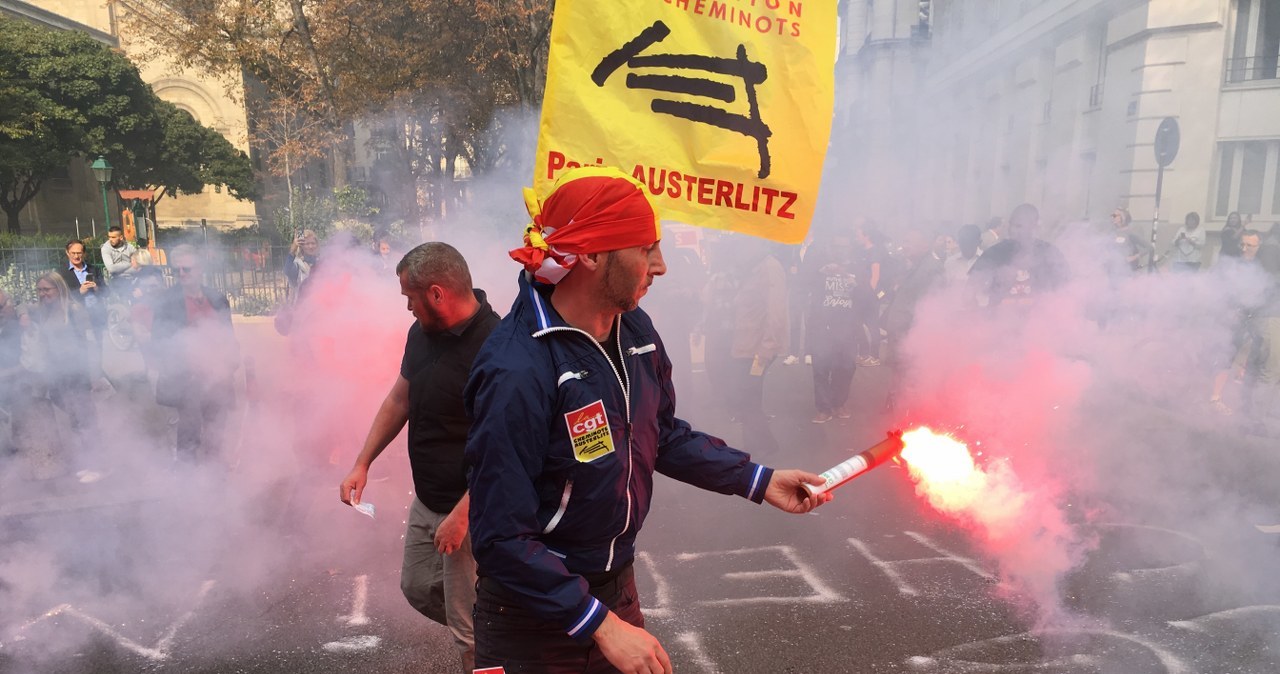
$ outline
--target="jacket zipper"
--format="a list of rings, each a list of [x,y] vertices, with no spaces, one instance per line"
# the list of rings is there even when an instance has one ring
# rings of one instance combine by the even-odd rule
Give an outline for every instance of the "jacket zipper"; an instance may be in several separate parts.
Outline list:
[[[621,349],[621,316],[619,315],[615,322],[614,332],[622,371],[620,376],[616,368],[610,366],[621,389],[624,397],[627,443],[627,457],[628,461],[626,485],[626,513],[622,530],[610,540],[608,557],[604,571],[612,571],[616,542],[629,528],[632,509],[631,481],[633,464],[632,445],[632,427],[630,407],[629,378],[626,366],[626,356]],[[594,337],[582,330],[573,327],[555,326],[533,333],[534,338],[538,338],[553,332],[573,332],[585,336],[605,358],[607,363],[611,361],[605,348]]]

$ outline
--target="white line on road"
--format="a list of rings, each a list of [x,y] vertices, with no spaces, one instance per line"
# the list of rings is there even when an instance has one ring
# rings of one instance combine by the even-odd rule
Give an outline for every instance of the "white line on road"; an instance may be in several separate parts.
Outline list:
[[[170,657],[170,648],[178,630],[190,620],[204,598],[217,582],[212,580],[206,580],[198,591],[192,608],[173,622],[153,647],[147,647],[119,633],[102,620],[82,612],[69,604],[62,604],[21,626],[16,632],[16,639],[20,640],[24,639],[23,633],[31,627],[47,620],[61,616],[75,618],[101,632],[115,641],[118,645],[153,661],[164,661]]]
[[[367,635],[358,636],[346,637],[336,641],[326,643],[321,647],[326,651],[336,653],[345,653],[358,652],[375,649],[381,644],[381,638],[377,636]]]
[[[366,614],[368,590],[368,575],[362,574],[354,578],[354,590],[351,614],[340,616],[339,620],[344,622],[349,626],[359,626],[368,624],[370,621]]]
[[[678,641],[686,648],[690,651],[694,661],[702,670],[706,674],[720,674],[716,665],[706,653],[702,646],[699,634],[692,632],[685,632],[678,635]]]

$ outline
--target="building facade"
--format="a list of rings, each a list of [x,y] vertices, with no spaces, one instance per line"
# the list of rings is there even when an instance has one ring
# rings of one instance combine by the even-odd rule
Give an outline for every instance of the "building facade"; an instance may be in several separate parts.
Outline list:
[[[1038,205],[1048,229],[1083,219],[1103,224],[1114,207],[1127,207],[1137,222],[1148,226],[1156,213],[1157,164],[1154,151],[1155,131],[1165,117],[1177,120],[1181,133],[1180,152],[1164,172],[1159,214],[1161,241],[1169,240],[1186,212],[1200,212],[1210,231],[1219,229],[1230,212],[1237,211],[1263,226],[1280,219],[1280,86],[1276,63],[1280,45],[1280,0],[934,0],[927,5],[909,0],[920,23],[909,56],[892,60],[874,51],[880,27],[872,26],[861,46],[846,38],[842,58],[855,65],[841,67],[845,123],[860,128],[853,143],[833,151],[853,158],[881,181],[859,189],[868,215],[923,224],[958,224],[1005,216],[1021,201]],[[857,15],[872,15],[891,0],[850,0],[842,17],[849,26],[858,25]],[[849,71],[887,71],[881,79],[849,78]]]
[[[0,0],[0,14],[27,20],[49,28],[84,32],[130,56],[158,97],[189,113],[199,122],[222,133],[234,146],[248,153],[249,147],[245,107],[236,98],[243,98],[243,82],[229,84],[182,69],[152,50],[145,43],[122,33],[115,3],[90,0]],[[19,217],[23,231],[75,234],[78,221],[80,235],[89,236],[96,228],[101,235],[104,212],[99,186],[84,160],[69,161],[66,172],[49,181]],[[234,199],[219,187],[209,186],[201,194],[163,197],[156,207],[156,221],[161,226],[200,226],[202,219],[209,226],[228,228],[250,225],[258,221],[255,203]],[[113,209],[112,222],[118,222],[118,209]]]

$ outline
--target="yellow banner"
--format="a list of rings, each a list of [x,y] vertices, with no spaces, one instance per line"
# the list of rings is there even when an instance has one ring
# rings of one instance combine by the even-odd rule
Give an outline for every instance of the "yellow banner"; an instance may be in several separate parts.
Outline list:
[[[582,165],[610,165],[632,173],[657,197],[661,218],[740,232],[789,243],[803,240],[813,215],[832,118],[836,28],[836,0],[558,0],[555,10],[534,180],[538,196],[545,196],[562,171]]]

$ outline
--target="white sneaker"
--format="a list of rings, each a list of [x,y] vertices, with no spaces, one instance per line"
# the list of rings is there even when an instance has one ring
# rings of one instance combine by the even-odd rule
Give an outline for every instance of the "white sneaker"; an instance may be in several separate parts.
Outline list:
[[[788,366],[793,365],[799,362],[799,359],[794,355],[789,355],[783,359],[782,364]]]

